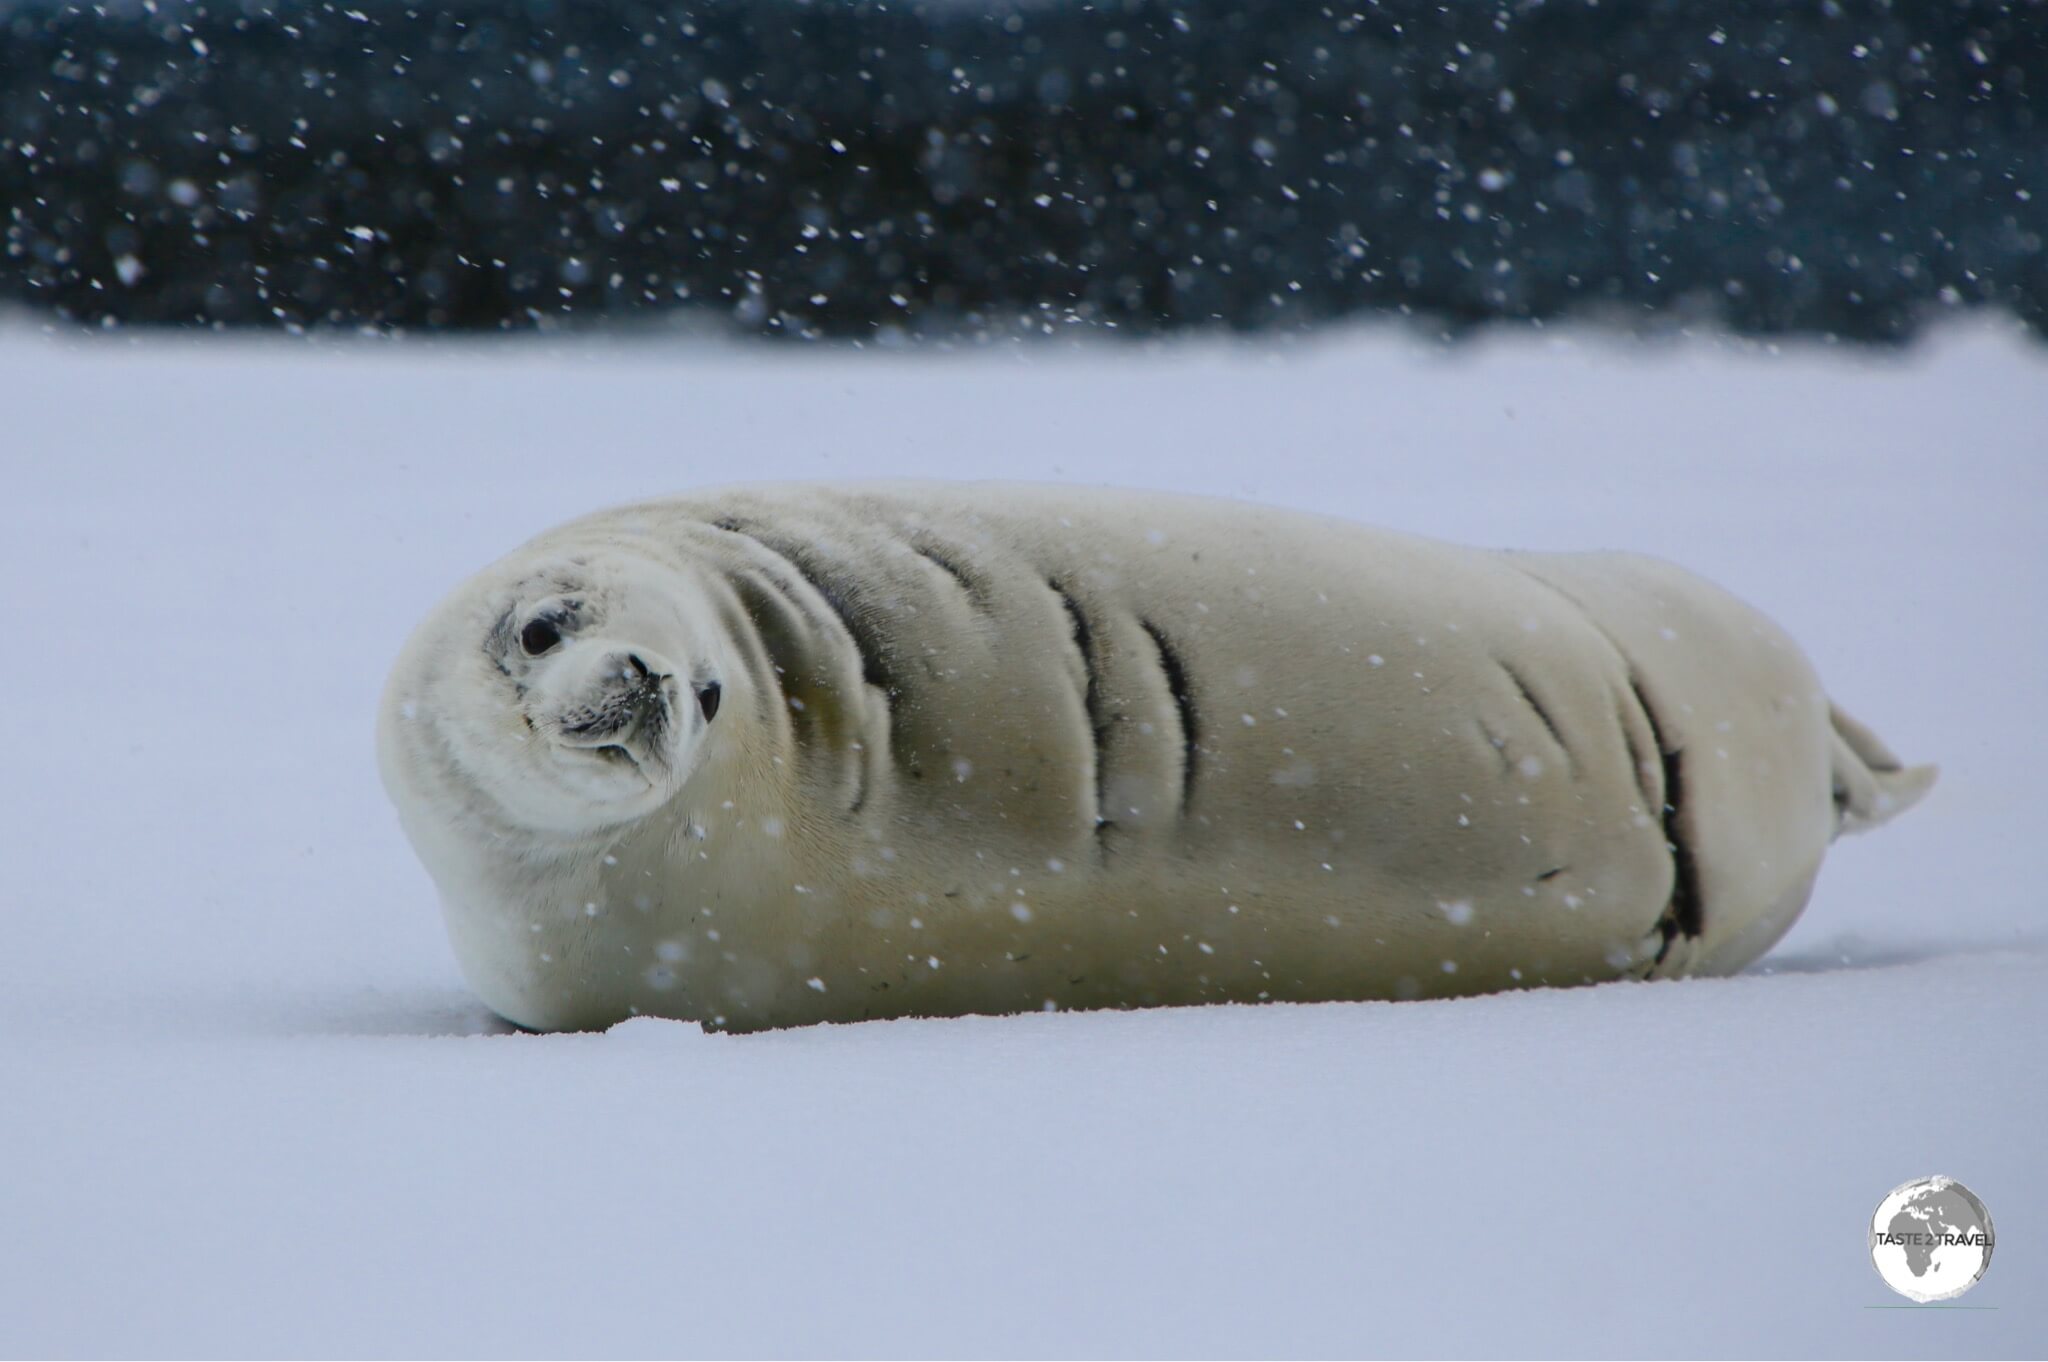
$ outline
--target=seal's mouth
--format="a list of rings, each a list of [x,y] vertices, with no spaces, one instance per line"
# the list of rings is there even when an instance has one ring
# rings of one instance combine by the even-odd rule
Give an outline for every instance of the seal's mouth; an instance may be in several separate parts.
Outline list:
[[[563,748],[614,763],[640,765],[660,751],[666,741],[672,723],[665,706],[651,705],[623,717],[608,716],[601,722],[559,725],[556,742]]]
[[[668,761],[661,734],[643,730],[624,739],[604,742],[580,741],[560,736],[552,745],[558,759],[579,782],[596,781],[594,789],[607,789],[617,793],[627,789],[660,789],[667,779]]]
[[[584,767],[625,775],[636,775],[651,785],[659,785],[670,759],[669,746],[674,726],[671,678],[657,675],[638,685],[597,697],[559,716],[555,725],[555,745]]]

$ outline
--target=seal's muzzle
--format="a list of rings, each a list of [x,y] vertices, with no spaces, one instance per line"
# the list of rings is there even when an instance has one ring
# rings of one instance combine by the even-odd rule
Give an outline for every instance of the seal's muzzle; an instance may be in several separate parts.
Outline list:
[[[664,756],[676,698],[675,676],[656,660],[631,649],[605,652],[589,669],[577,701],[558,710],[556,729],[561,744],[639,763]]]

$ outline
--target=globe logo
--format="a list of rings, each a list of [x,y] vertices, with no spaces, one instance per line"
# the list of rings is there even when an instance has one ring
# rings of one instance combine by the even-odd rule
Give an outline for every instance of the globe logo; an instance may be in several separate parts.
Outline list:
[[[1879,1274],[1890,1288],[1915,1302],[1928,1303],[1952,1299],[1969,1290],[1982,1278],[1991,1259],[1995,1238],[1991,1217],[1980,1199],[1961,1183],[1943,1175],[1909,1181],[1890,1192],[1879,1204],[1873,1216],[1869,1234],[1870,1253]]]

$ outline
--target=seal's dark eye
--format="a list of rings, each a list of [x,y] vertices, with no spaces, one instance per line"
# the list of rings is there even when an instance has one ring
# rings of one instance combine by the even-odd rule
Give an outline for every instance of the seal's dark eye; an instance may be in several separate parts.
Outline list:
[[[697,688],[696,694],[700,709],[707,723],[714,718],[719,708],[722,690],[720,682],[710,681]]]
[[[535,618],[523,628],[520,635],[520,643],[523,650],[528,656],[539,656],[558,646],[561,641],[561,634],[557,625],[548,618]]]

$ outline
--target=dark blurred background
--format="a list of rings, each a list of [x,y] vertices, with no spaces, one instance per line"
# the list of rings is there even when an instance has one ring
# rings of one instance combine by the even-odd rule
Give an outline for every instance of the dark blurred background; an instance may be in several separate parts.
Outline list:
[[[1360,313],[1397,313],[1443,329],[1586,314],[1639,326],[1709,319],[1739,331],[1896,342],[1941,310],[1991,306],[2048,331],[2048,6],[2041,3],[1703,3],[1675,0],[1474,3],[1260,0],[880,4],[813,0],[698,0],[685,4],[518,0],[405,8],[388,2],[45,5],[0,0],[0,298],[82,323],[513,330],[670,316],[789,336],[985,335],[1060,329],[1296,328]]]

